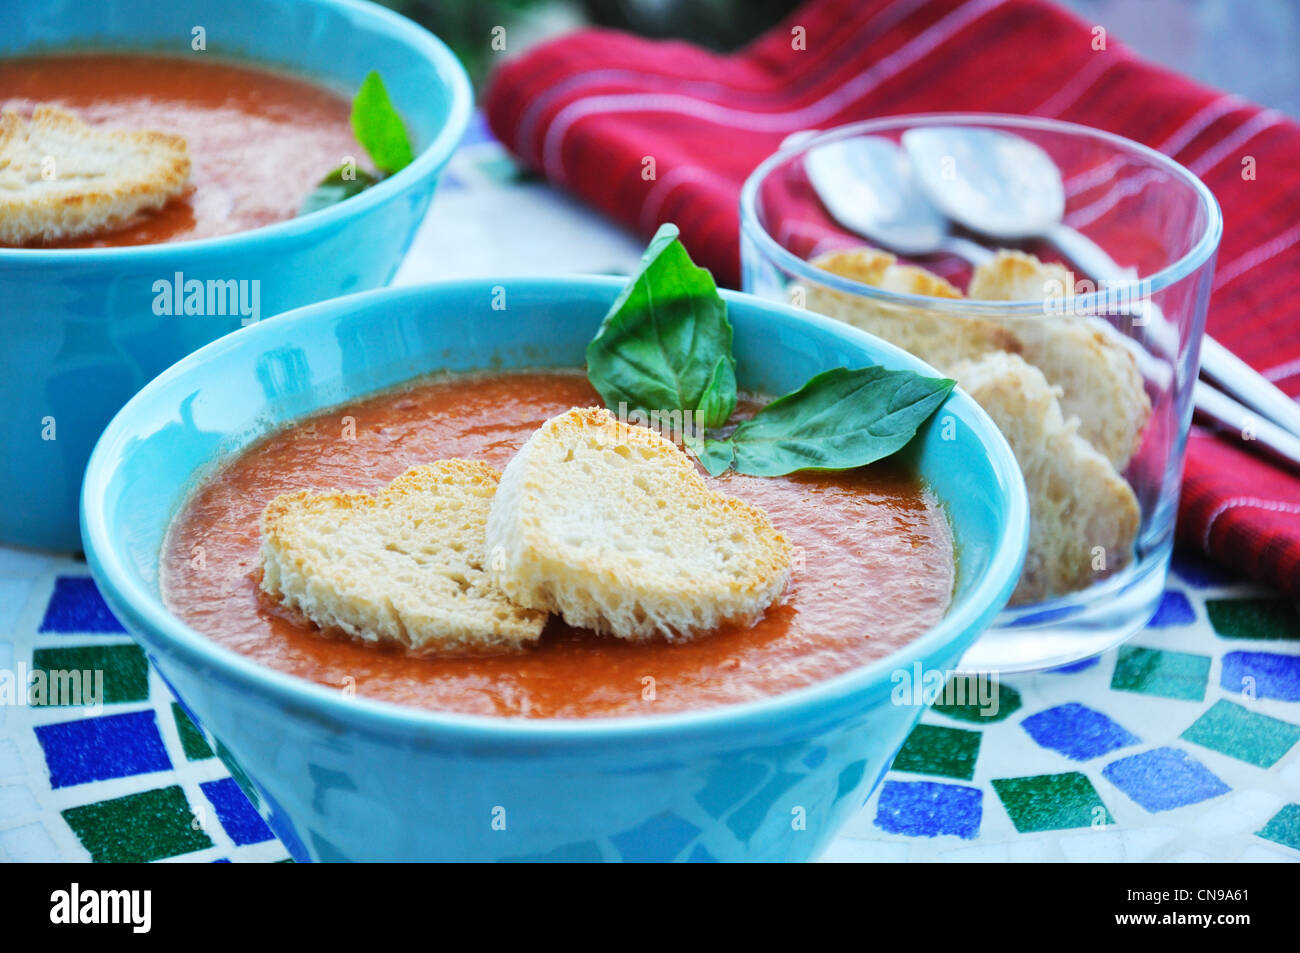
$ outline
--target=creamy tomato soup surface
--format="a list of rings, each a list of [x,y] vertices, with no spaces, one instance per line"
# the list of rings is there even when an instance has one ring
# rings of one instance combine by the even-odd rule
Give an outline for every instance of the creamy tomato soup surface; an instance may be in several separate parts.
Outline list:
[[[187,58],[129,54],[57,54],[0,61],[0,106],[28,116],[37,104],[57,105],[73,112],[92,126],[126,130],[157,130],[185,137],[192,165],[191,187],[186,194],[112,232],[44,244],[39,247],[103,247],[150,244],[205,238],[249,230],[292,218],[323,177],[347,158],[364,154],[351,131],[349,99],[307,81],[258,67],[207,58],[206,54]]]
[[[492,715],[560,718],[643,715],[709,708],[783,693],[829,678],[887,655],[935,625],[948,609],[954,586],[954,551],[950,529],[941,507],[914,473],[889,460],[845,473],[810,472],[775,478],[725,474],[714,481],[721,490],[762,507],[798,550],[789,591],[753,627],[719,629],[684,643],[630,643],[550,621],[538,647],[526,653],[472,658],[420,658],[327,633],[272,601],[259,587],[260,513],[277,494],[304,489],[377,490],[411,466],[451,457],[481,459],[502,470],[531,433],[549,418],[572,407],[599,404],[599,398],[581,371],[463,375],[429,380],[331,409],[268,436],[235,457],[199,487],[174,521],[162,550],[161,583],[165,604],[197,631],[260,664],[329,686],[353,686],[363,696],[433,710]],[[742,401],[742,417],[758,407]]]

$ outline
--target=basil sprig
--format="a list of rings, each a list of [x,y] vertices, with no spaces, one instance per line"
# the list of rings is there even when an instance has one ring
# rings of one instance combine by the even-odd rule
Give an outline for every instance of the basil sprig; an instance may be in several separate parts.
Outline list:
[[[663,415],[690,411],[700,429],[686,428],[685,443],[709,473],[715,476],[734,466],[741,474],[776,476],[807,469],[838,470],[860,467],[893,454],[906,445],[952,390],[955,381],[871,366],[854,369],[841,367],[816,375],[797,390],[769,403],[750,419],[727,429],[737,398],[731,328],[723,301],[709,272],[694,265],[679,240],[676,227],[668,223],[660,228],[643,255],[640,267],[608,312],[587,351],[588,378],[611,410]]]
[[[923,422],[928,419],[954,386],[954,380],[923,377],[911,371],[890,371],[875,365],[856,369],[836,368],[817,375],[796,391],[767,404],[754,417],[740,424],[731,436],[735,468],[742,473],[760,476],[777,476],[804,469],[843,469],[862,465],[889,456],[906,445]]]
[[[360,168],[350,169],[339,167],[329,173],[304,201],[298,215],[305,215],[337,203],[353,196],[378,183],[380,179]]]
[[[687,410],[704,413],[703,426],[720,427],[729,418],[736,405],[736,383],[732,345],[732,332],[725,306],[708,271],[695,266],[678,239],[676,226],[662,225],[643,255],[639,269],[615,301],[587,349],[588,377],[611,409],[625,403],[627,411]]]
[[[414,160],[413,148],[402,119],[393,105],[379,73],[371,70],[367,75],[353,101],[350,120],[354,135],[380,174],[374,175],[351,164],[341,165],[327,174],[300,207],[299,216],[311,213],[356,195],[409,165]]]

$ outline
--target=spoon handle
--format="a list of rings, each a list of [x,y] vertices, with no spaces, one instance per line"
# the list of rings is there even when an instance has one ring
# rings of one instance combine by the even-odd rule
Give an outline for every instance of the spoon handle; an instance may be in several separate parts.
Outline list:
[[[995,252],[971,240],[956,235],[946,235],[935,250],[949,253],[962,258],[974,266],[978,266],[992,260]]]
[[[1296,438],[1300,438],[1300,405],[1217,341],[1207,335],[1203,338],[1201,350],[1201,372],[1217,386]],[[1123,269],[1102,249],[1081,233],[1063,224],[1053,229],[1047,238],[1084,272],[1099,281],[1132,280],[1136,275],[1134,269]]]
[[[1233,435],[1257,448],[1273,459],[1300,471],[1300,439],[1268,420],[1256,418],[1250,410],[1200,380],[1194,384],[1194,404],[1196,413],[1216,424],[1216,429]]]
[[[1085,274],[1097,281],[1117,281],[1130,280],[1136,277],[1136,271],[1119,266],[1106,251],[1082,233],[1064,224],[1059,224],[1052,229],[1046,238]]]
[[[1252,407],[1259,413],[1295,435],[1300,436],[1300,405],[1217,341],[1207,336],[1202,340],[1201,369],[1217,386]]]

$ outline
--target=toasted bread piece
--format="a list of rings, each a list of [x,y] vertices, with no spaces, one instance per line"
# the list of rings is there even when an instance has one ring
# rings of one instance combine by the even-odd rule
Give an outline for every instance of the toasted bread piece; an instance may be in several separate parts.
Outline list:
[[[505,469],[487,524],[487,545],[495,580],[513,601],[533,609],[559,613],[568,623],[633,641],[659,637],[681,641],[729,622],[752,623],[783,593],[791,571],[792,548],[762,510],[709,488],[683,450],[650,429],[623,424],[602,408],[573,409],[548,421],[531,436]]]
[[[376,495],[355,492],[297,493],[278,496],[265,507],[261,523],[264,590],[323,628],[336,628],[362,641],[397,644],[416,654],[480,654],[523,649],[540,637],[547,615],[512,604],[489,577],[484,539],[485,524],[500,475],[483,462],[452,459],[409,469]]]
[[[1046,314],[1023,318],[996,319],[1022,342],[1021,353],[1027,361],[1040,369],[1052,385],[1061,388],[1061,409],[1066,416],[1076,416],[1080,422],[1080,433],[1119,470],[1123,470],[1140,446],[1142,432],[1152,410],[1137,363],[1114,331],[1102,319],[1068,315]],[[970,286],[971,298],[1011,301],[1073,296],[1074,280],[1072,273],[1059,264],[1044,263],[1031,255],[1003,249],[991,261],[976,268]]]
[[[969,297],[976,300],[1017,301],[1067,297],[1072,294],[1075,284],[1073,273],[1059,263],[1045,263],[1033,255],[1014,250],[999,249],[992,259],[977,266],[974,270],[967,291]]]
[[[1030,499],[1030,542],[1024,570],[1011,600],[1012,604],[1031,603],[1085,587],[1129,563],[1139,524],[1139,508],[1134,492],[1108,460],[1077,433],[1077,419],[1064,417],[1057,393],[1041,372],[1016,355],[996,354],[954,366],[950,372],[995,421],[1013,450],[1022,469]]]
[[[882,338],[912,353],[941,370],[958,361],[997,351],[1018,352],[1021,344],[1014,333],[998,323],[971,317],[903,307],[832,289],[824,285],[810,284],[802,287],[808,309],[837,319]],[[831,273],[886,290],[944,298],[961,298],[960,291],[942,278],[918,267],[897,264],[894,255],[866,247],[828,253],[813,260],[812,264]]]
[[[11,109],[0,113],[0,244],[21,245],[38,240],[51,241],[110,231],[125,224],[143,211],[157,209],[187,188],[191,166],[187,145],[182,137],[156,131],[110,131],[91,127],[71,112],[52,106],[37,106],[30,121]]]
[[[944,298],[962,298],[961,291],[941,277],[921,267],[897,264],[896,256],[878,249],[864,246],[860,248],[828,252],[811,261],[815,266],[831,272],[884,290]]]

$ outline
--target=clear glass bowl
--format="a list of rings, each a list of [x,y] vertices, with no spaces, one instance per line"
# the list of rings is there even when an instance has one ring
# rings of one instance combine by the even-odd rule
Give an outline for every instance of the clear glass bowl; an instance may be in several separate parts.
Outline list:
[[[1202,334],[1222,221],[1217,202],[1202,182],[1176,162],[1140,144],[1080,125],[1026,117],[966,114],[935,114],[870,120],[802,138],[763,162],[746,181],[740,199],[743,290],[762,297],[818,308],[822,292],[890,313],[998,322],[1020,334],[1054,334],[1052,322],[1085,320],[1130,352],[1152,407],[1137,450],[1121,473],[1136,495],[1141,519],[1132,550],[1106,564],[1104,552],[1090,586],[1042,601],[1010,606],[962,660],[962,671],[1007,673],[1059,667],[1098,654],[1128,638],[1149,620],[1161,600],[1174,540],[1174,528]],[[826,271],[809,262],[826,252],[875,244],[842,228],[823,206],[809,180],[804,161],[810,149],[862,135],[899,140],[908,129],[927,126],[958,126],[994,129],[1020,136],[1039,146],[1055,161],[1066,184],[1065,222],[1100,246],[1136,280],[1094,292],[1081,283],[1062,314],[1062,300],[994,301],[937,298],[884,290]],[[901,263],[922,265],[964,290],[971,268],[952,254],[899,257]],[[958,234],[991,249],[1010,247],[1036,254],[1045,261],[1062,261],[1065,256],[1044,241],[1000,242],[957,229]]]

